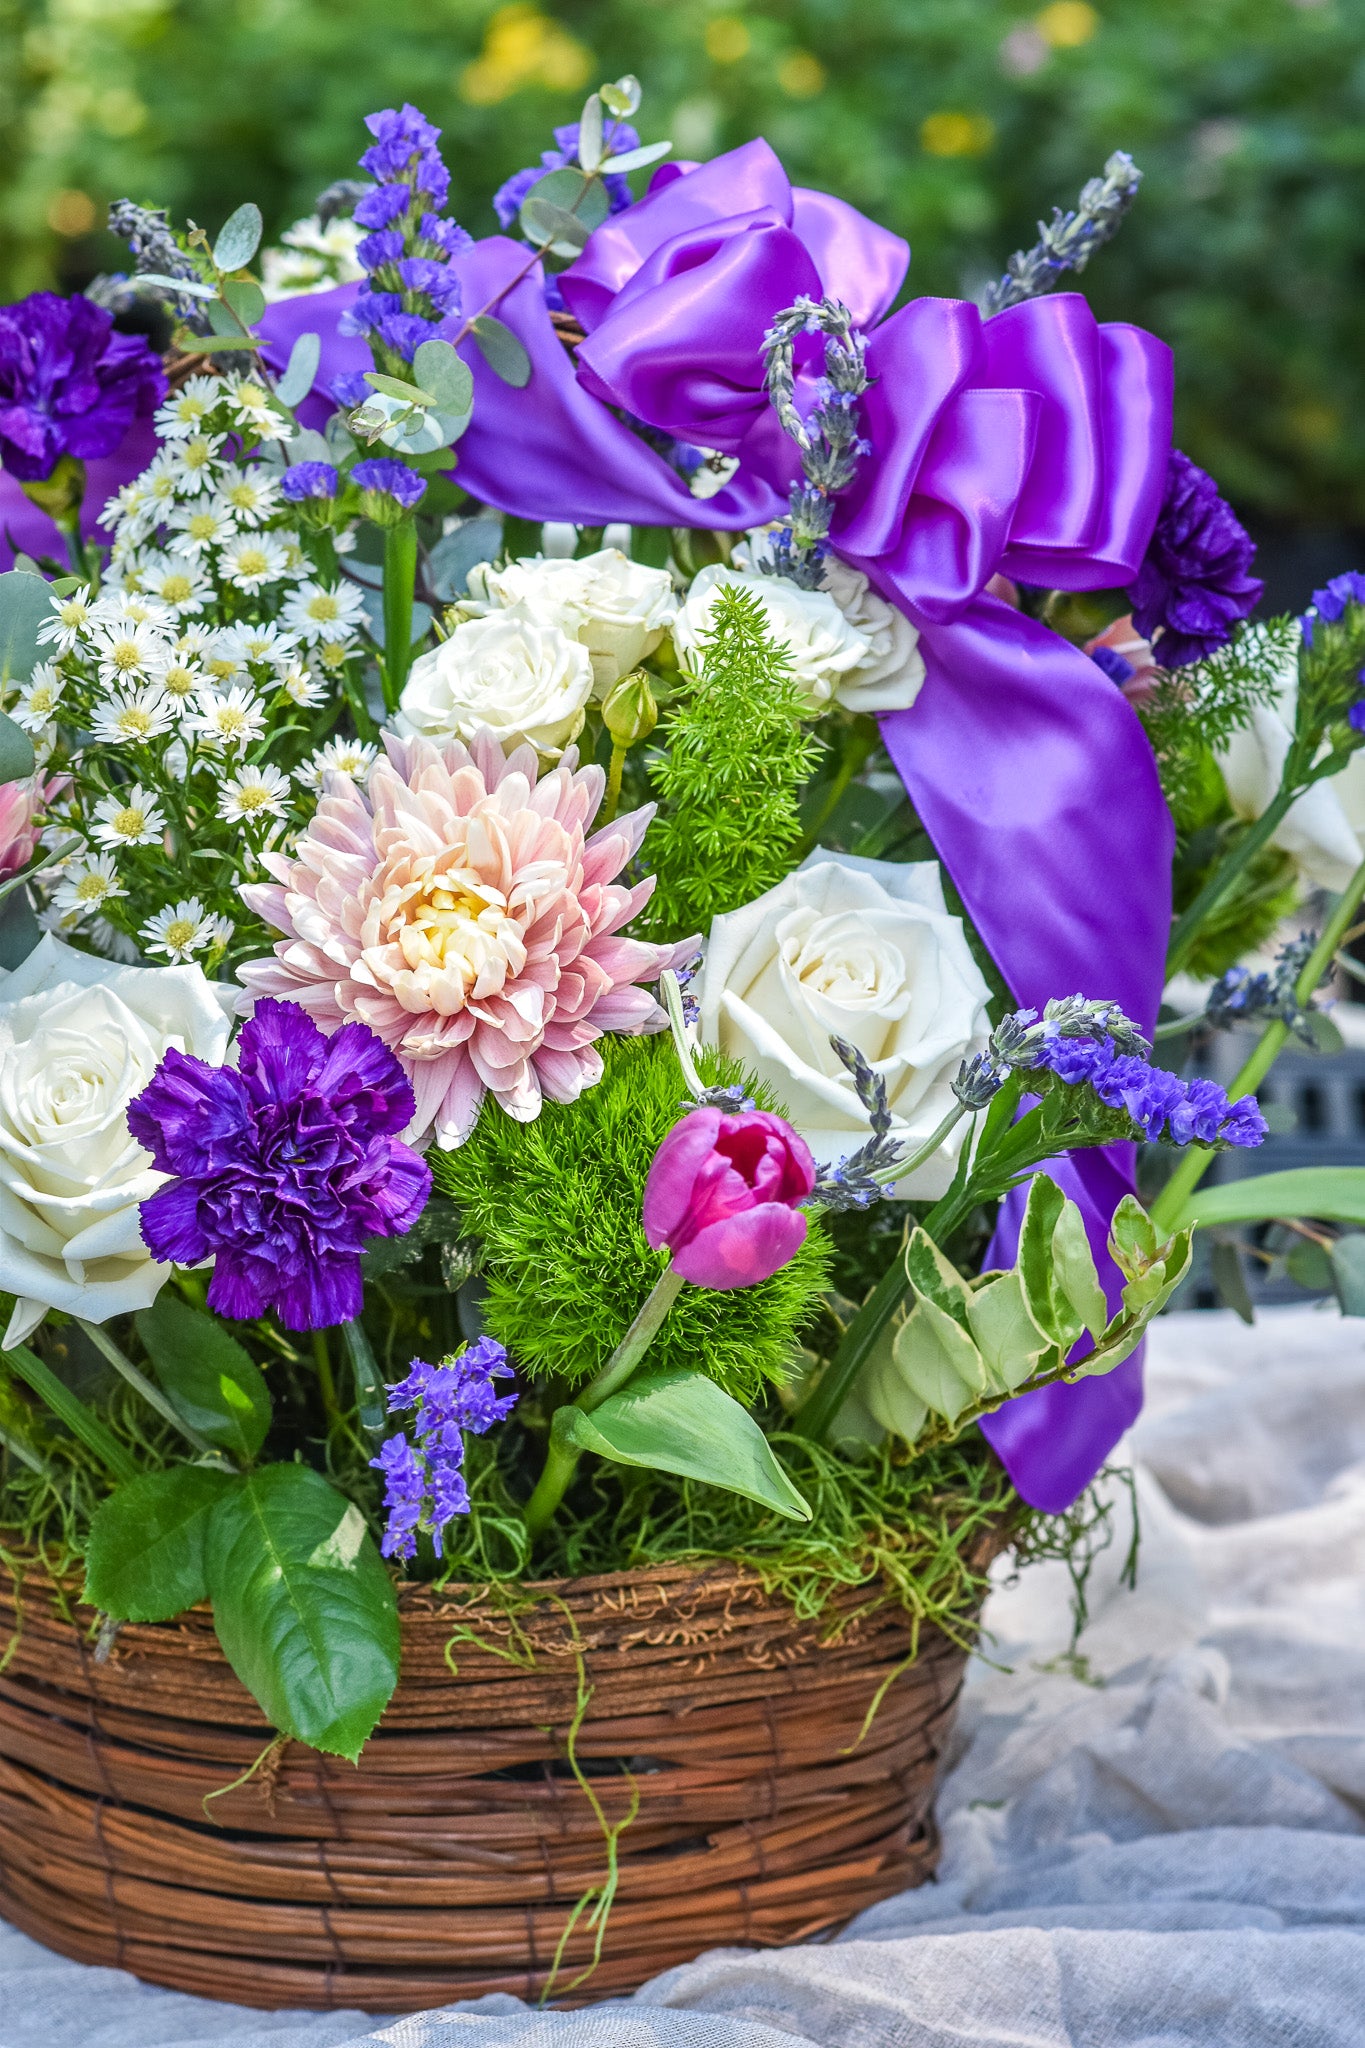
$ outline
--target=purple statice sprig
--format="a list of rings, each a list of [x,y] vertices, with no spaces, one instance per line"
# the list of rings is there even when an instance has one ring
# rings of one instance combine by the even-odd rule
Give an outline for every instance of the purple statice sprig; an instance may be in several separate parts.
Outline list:
[[[762,568],[807,589],[820,588],[836,496],[853,481],[859,459],[872,451],[860,431],[859,399],[871,382],[866,367],[866,342],[845,305],[826,296],[817,302],[803,295],[776,317],[763,342],[765,389],[782,425],[800,451],[803,477],[791,487],[789,521],[769,538]],[[796,351],[802,336],[824,335],[824,374],[814,382],[815,404],[803,417],[796,398]]]
[[[1365,574],[1353,571],[1337,575],[1313,594],[1308,608],[1299,621],[1301,638],[1296,736],[1306,747],[1315,745],[1328,728],[1335,728],[1331,755],[1313,759],[1314,779],[1337,772],[1365,735]]]
[[[360,166],[378,181],[356,201],[352,219],[367,232],[357,247],[357,257],[367,274],[366,284],[339,323],[339,331],[367,338],[379,372],[401,376],[423,341],[437,337],[444,321],[461,311],[460,283],[450,259],[473,246],[469,233],[443,214],[450,179],[437,147],[440,132],[414,107],[407,104],[368,116],[366,124],[375,140],[360,158]],[[361,403],[365,394],[350,377],[341,403]]]
[[[427,487],[425,480],[406,464],[392,457],[375,457],[356,463],[350,472],[350,481],[360,492],[360,508],[363,515],[379,526],[396,526],[421,502]]]
[[[449,1354],[436,1365],[414,1357],[407,1377],[388,1389],[388,1412],[411,1412],[412,1442],[404,1431],[386,1439],[371,1465],[384,1475],[387,1522],[381,1545],[383,1555],[409,1561],[415,1558],[419,1531],[430,1534],[437,1556],[441,1556],[443,1531],[452,1520],[471,1511],[464,1466],[466,1433],[480,1435],[508,1416],[518,1397],[517,1389],[498,1395],[494,1382],[512,1377],[504,1346],[485,1334],[456,1354]]]

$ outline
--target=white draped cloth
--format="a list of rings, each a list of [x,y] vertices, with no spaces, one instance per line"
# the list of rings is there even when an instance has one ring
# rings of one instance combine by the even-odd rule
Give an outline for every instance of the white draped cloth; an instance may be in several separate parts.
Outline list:
[[[938,1811],[946,1842],[938,1881],[869,1910],[838,1940],[782,1951],[718,1949],[623,1998],[569,2013],[539,2012],[505,1995],[385,2023],[356,2013],[268,2015],[148,1988],[119,1972],[70,1964],[14,1932],[0,1929],[0,2048],[170,2048],[215,2042],[238,2048],[694,2048],[1292,2048],[1361,2048],[1365,2021],[1365,1323],[1300,1309],[1264,1312],[1253,1331],[1223,1313],[1165,1317],[1150,1341],[1149,1405],[1127,1448],[1137,1468],[1143,1538],[1137,1591],[1119,1585],[1126,1528],[1094,1571],[1090,1622],[1072,1655],[1067,1572],[1048,1564],[996,1589],[988,1609],[991,1661],[976,1661]]]

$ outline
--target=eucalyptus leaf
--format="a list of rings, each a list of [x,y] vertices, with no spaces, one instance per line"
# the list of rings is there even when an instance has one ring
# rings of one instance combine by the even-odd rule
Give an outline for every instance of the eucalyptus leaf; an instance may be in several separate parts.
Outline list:
[[[321,341],[318,332],[308,331],[298,335],[292,347],[286,368],[276,387],[276,396],[281,404],[293,410],[311,391],[320,363]]]
[[[555,1440],[566,1449],[594,1452],[616,1463],[667,1472],[724,1488],[795,1520],[810,1520],[809,1506],[778,1463],[762,1430],[744,1408],[703,1373],[675,1367],[639,1374],[589,1413],[571,1405],[559,1408],[554,1417]]]
[[[502,322],[487,314],[480,314],[471,321],[471,332],[488,366],[502,381],[515,388],[523,388],[530,380],[532,369],[530,358],[520,339]]]
[[[1255,1319],[1254,1308],[1248,1288],[1241,1252],[1236,1244],[1228,1241],[1214,1243],[1210,1256],[1210,1275],[1221,1302],[1234,1311],[1245,1324],[1253,1326]]]
[[[203,1437],[244,1461],[252,1461],[259,1451],[272,1421],[272,1404],[263,1374],[246,1351],[215,1317],[191,1308],[164,1289],[152,1306],[136,1315],[135,1326],[160,1384],[178,1412]]]
[[[176,344],[183,353],[192,354],[214,355],[227,350],[256,350],[263,345],[259,337],[245,335],[235,332],[228,334],[216,332],[208,336],[201,336],[188,332],[179,332],[175,337]],[[212,309],[210,309],[210,323],[212,326]]]
[[[51,617],[52,588],[40,575],[14,570],[0,575],[0,682],[26,682],[40,658],[39,628]],[[10,780],[33,771],[32,745],[28,742],[28,767],[17,771],[7,769],[2,779]]]
[[[137,273],[136,283],[140,286],[150,285],[169,289],[177,293],[208,300],[218,297],[217,287],[197,280],[174,278],[168,275],[156,273]]]
[[[221,272],[233,272],[241,269],[252,260],[260,244],[263,230],[263,220],[259,207],[249,201],[239,206],[229,217],[220,231],[213,249],[213,262]]]
[[[11,892],[0,904],[0,967],[11,970],[23,964],[39,943],[43,935],[26,888]]]
[[[214,336],[227,340],[239,338],[242,333],[242,325],[223,298],[218,297],[206,304],[205,315]]]
[[[260,286],[253,279],[227,279],[222,288],[222,297],[245,328],[254,328],[264,314],[266,301]]]
[[[316,461],[335,463],[334,451],[324,434],[312,429],[300,429],[283,444],[287,466]]]
[[[376,390],[411,405],[426,409],[433,409],[437,402],[435,396],[425,389],[404,380],[374,371],[369,371],[364,374],[367,382]]]
[[[519,219],[526,237],[538,246],[547,247],[555,254],[574,256],[586,245],[590,232],[581,219],[562,208],[531,195],[521,206]]]
[[[30,736],[7,714],[0,712],[0,783],[9,783],[31,775],[35,770],[36,758]]]
[[[400,1633],[394,1589],[359,1511],[312,1468],[298,1464],[274,1464],[245,1476],[216,1503],[208,1522],[205,1545],[207,1586],[220,1645],[234,1670],[280,1733],[354,1761],[390,1699],[399,1673]]]
[[[628,119],[636,112],[641,102],[642,90],[639,80],[631,73],[612,83],[600,87],[600,96],[607,109],[617,120]]]
[[[599,167],[602,173],[623,174],[659,161],[670,153],[673,146],[670,140],[640,147],[606,159]]]
[[[587,178],[579,169],[565,168],[549,172],[535,183],[525,196],[560,207],[570,213],[590,231],[599,225],[608,217],[610,209],[609,198],[599,178]]]
[[[413,371],[424,390],[432,392],[437,410],[446,415],[457,416],[471,410],[473,403],[473,375],[452,344],[439,337],[421,343],[413,358]]]
[[[580,118],[577,156],[583,171],[591,174],[598,169],[602,158],[603,138],[603,101],[599,93],[592,93],[584,104]]]
[[[446,602],[453,602],[466,593],[470,571],[477,563],[496,561],[502,545],[501,524],[492,518],[474,518],[465,521],[432,547],[427,564],[427,582],[433,594]]]
[[[1333,1244],[1330,1254],[1333,1282],[1343,1316],[1365,1317],[1365,1234],[1351,1233],[1341,1237]]]
[[[91,1522],[86,1557],[85,1601],[116,1619],[134,1622],[168,1621],[208,1597],[204,1539],[210,1513],[230,1488],[241,1483],[230,1474],[200,1466],[179,1466],[144,1474],[116,1488],[97,1508]]]

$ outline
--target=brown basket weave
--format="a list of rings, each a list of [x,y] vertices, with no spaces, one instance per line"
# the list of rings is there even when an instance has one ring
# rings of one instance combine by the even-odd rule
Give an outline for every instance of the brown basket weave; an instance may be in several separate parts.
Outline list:
[[[252,1771],[271,1732],[222,1657],[206,1610],[165,1625],[123,1627],[102,1663],[66,1591],[38,1572],[0,1579],[0,1629],[14,1644],[0,1677],[0,1913],[53,1949],[175,1988],[266,2008],[351,2006],[392,2014],[498,1991],[592,1998],[630,1990],[657,1971],[721,1943],[784,1944],[825,1934],[871,1903],[927,1877],[937,1854],[929,1813],[935,1769],[963,1676],[966,1652],[929,1624],[917,1634],[898,1605],[869,1603],[867,1589],[840,1593],[817,1622],[803,1621],[738,1567],[658,1569],[541,1585],[535,1608],[512,1615],[481,1595],[404,1590],[402,1683],[357,1768],[290,1742]],[[612,1825],[639,1809],[617,1838],[618,1877],[597,1969],[590,1906],[582,1908],[553,1966],[573,1910],[608,1877],[607,1841],[572,1759]],[[987,1531],[972,1562],[984,1566],[994,1547]]]

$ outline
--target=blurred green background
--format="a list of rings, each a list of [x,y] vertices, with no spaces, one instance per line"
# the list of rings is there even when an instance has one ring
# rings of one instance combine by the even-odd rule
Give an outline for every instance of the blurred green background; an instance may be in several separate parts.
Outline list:
[[[243,197],[258,200],[273,231],[307,209],[319,187],[354,168],[366,111],[409,97],[443,128],[457,213],[476,234],[493,226],[488,195],[512,169],[531,161],[599,80],[633,69],[647,88],[640,124],[646,140],[671,135],[682,155],[708,156],[761,131],[798,179],[834,189],[910,238],[915,290],[973,294],[1051,203],[1067,204],[1115,146],[1131,150],[1148,180],[1123,236],[1093,264],[1085,285],[1101,314],[1139,320],[1178,349],[1179,437],[1270,542],[1272,574],[1297,586],[1320,555],[1339,568],[1365,523],[1365,0],[1055,0],[1042,8],[968,0],[543,0],[0,0],[0,289],[7,298],[54,280],[69,288],[123,262],[99,226],[114,196],[165,203],[213,228]]]

